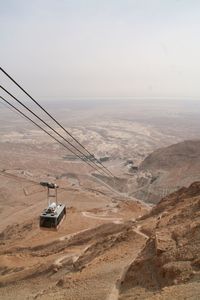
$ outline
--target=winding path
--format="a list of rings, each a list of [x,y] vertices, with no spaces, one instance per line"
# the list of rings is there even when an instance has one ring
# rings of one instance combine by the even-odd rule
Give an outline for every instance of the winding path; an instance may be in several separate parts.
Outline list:
[[[93,214],[89,212],[82,212],[82,215],[85,217],[95,219],[109,221],[118,222],[122,223],[123,221],[123,219],[121,218],[111,217],[101,216],[100,214],[100,216]]]

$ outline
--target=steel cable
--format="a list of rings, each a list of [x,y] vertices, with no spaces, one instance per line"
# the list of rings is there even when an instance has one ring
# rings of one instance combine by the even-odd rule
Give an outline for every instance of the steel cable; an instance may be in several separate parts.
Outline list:
[[[24,117],[31,122],[36,126],[47,134],[56,141],[63,146],[72,153],[76,156],[82,160],[96,171],[100,173],[100,174],[104,176],[104,174],[102,173],[96,168],[84,159],[81,157],[76,153],[60,141],[38,124],[26,115],[20,110],[4,98],[5,97],[0,96],[1,99],[5,102],[11,107],[14,109]]]
[[[52,127],[38,116],[29,108],[19,100],[7,90],[2,86],[0,84],[0,88],[4,91],[22,106],[38,119],[44,124],[48,127],[56,134],[60,137],[72,147],[78,151],[80,153],[88,160],[88,157],[81,151],[79,149],[66,139],[58,132]],[[95,166],[97,165],[92,161],[89,159]],[[79,155],[78,157],[83,160]],[[102,169],[99,165],[98,168]],[[105,173],[104,169],[103,172]],[[108,175],[107,172],[106,174]]]
[[[54,122],[62,128],[65,132],[66,133],[80,146],[91,156],[94,157],[95,161],[96,161],[113,177],[115,177],[100,161],[84,147],[78,140],[57,121],[52,115],[37,102],[27,91],[22,88],[22,86],[17,83],[1,66],[0,69],[13,83],[15,83],[30,99],[46,113]],[[92,162],[94,163],[93,160]]]

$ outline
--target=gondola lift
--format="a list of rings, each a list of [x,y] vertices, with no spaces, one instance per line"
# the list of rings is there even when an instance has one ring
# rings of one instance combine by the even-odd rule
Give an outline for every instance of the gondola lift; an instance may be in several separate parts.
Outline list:
[[[40,183],[43,187],[47,187],[47,197],[48,205],[46,209],[44,209],[40,216],[40,227],[43,228],[53,228],[57,229],[62,220],[65,218],[66,214],[66,207],[64,204],[58,203],[57,198],[57,190],[59,187],[57,184],[49,182],[40,182]]]

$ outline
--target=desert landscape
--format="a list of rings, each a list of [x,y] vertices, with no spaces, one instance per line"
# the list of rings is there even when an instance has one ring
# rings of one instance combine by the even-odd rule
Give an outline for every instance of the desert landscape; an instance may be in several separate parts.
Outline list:
[[[21,117],[1,105],[0,116],[0,250],[0,298],[5,299],[104,299],[112,300],[123,299],[197,299],[200,292],[199,249],[199,227],[200,175],[199,168],[200,140],[199,126],[200,120],[197,113],[198,102],[185,101],[184,106],[181,100],[171,102],[140,100],[118,100],[78,100],[62,102],[44,103],[59,121],[113,173],[115,177],[101,175]],[[39,227],[39,216],[47,204],[47,190],[39,184],[42,180],[59,184],[58,201],[66,205],[67,213],[58,230],[44,230]]]
[[[61,0],[9,0],[0,2],[0,55],[1,59],[0,72],[0,300],[200,300],[200,90],[199,40],[200,24],[200,1],[116,0]]]

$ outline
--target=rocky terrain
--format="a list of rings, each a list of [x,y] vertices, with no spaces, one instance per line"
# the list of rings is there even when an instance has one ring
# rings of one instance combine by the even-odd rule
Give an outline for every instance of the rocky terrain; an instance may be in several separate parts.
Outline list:
[[[138,171],[134,171],[136,178],[137,176],[138,190],[132,193],[137,198],[156,203],[163,197],[177,190],[183,186],[189,186],[192,182],[200,180],[200,140],[189,140],[187,141],[181,142],[167,147],[156,150],[145,158],[143,162],[139,165]]]
[[[102,115],[105,110],[93,109],[89,106],[88,110],[63,110],[59,114],[67,124],[67,129],[71,132],[115,174],[114,178],[99,174],[55,143],[42,133],[25,123],[23,119],[9,119],[8,112],[3,111],[0,120],[0,239],[0,298],[7,300],[36,299],[101,299],[116,300],[121,299],[198,299],[199,289],[199,213],[200,183],[195,183],[188,187],[194,181],[199,180],[199,155],[200,143],[196,140],[181,142],[185,136],[198,137],[195,124],[184,131],[179,127],[176,131],[175,119],[166,119],[162,113],[162,122],[156,117],[150,122],[148,109],[140,108],[145,119],[136,114],[133,122],[132,115],[125,113],[122,118],[113,117],[113,106]],[[40,181],[56,182],[59,186],[58,200],[67,206],[67,214],[58,231],[42,230],[39,226],[39,216],[47,204],[45,188],[39,185]],[[160,110],[154,113],[160,114]],[[152,204],[159,202],[156,206]]]
[[[139,232],[135,224],[135,219],[147,212],[149,208],[138,201],[121,197],[105,188],[88,190],[65,181],[62,179],[55,181],[60,185],[59,200],[67,205],[67,216],[57,231],[39,229],[38,217],[45,205],[46,191],[36,183],[33,178],[29,180],[30,174],[20,171],[3,170],[1,174],[1,186],[0,190],[1,200],[1,213],[2,217],[0,239],[0,294],[3,299],[81,299],[82,295],[87,299],[102,299],[107,298],[124,268],[138,252],[146,240],[146,236]],[[15,191],[15,196],[10,190],[10,185]]]
[[[41,199],[45,197],[45,191],[26,178],[27,174],[16,175],[3,171],[1,175],[1,196],[7,199],[4,208],[5,220],[1,222],[0,247],[0,294],[3,299],[62,299],[181,299],[197,299],[200,292],[200,268],[199,264],[200,234],[200,182],[196,182],[187,188],[183,188],[162,199],[158,204],[151,209],[137,201],[115,197],[95,191],[82,191],[76,187],[67,187],[58,195],[64,204],[67,198],[68,208],[67,217],[58,231],[41,230],[38,226],[38,215],[43,206]],[[22,199],[21,207],[13,204],[12,197],[4,187],[6,182],[13,183],[17,192],[15,200]],[[15,221],[10,223],[10,212]],[[27,194],[24,190],[32,192]],[[13,206],[13,211],[9,208]]]
[[[138,256],[130,266],[127,271],[120,286],[120,295],[119,299],[198,299],[200,292],[200,222],[200,182],[195,182],[187,188],[183,188],[163,199],[152,209],[150,213],[140,219],[139,223],[142,231],[149,235],[148,241]]]

